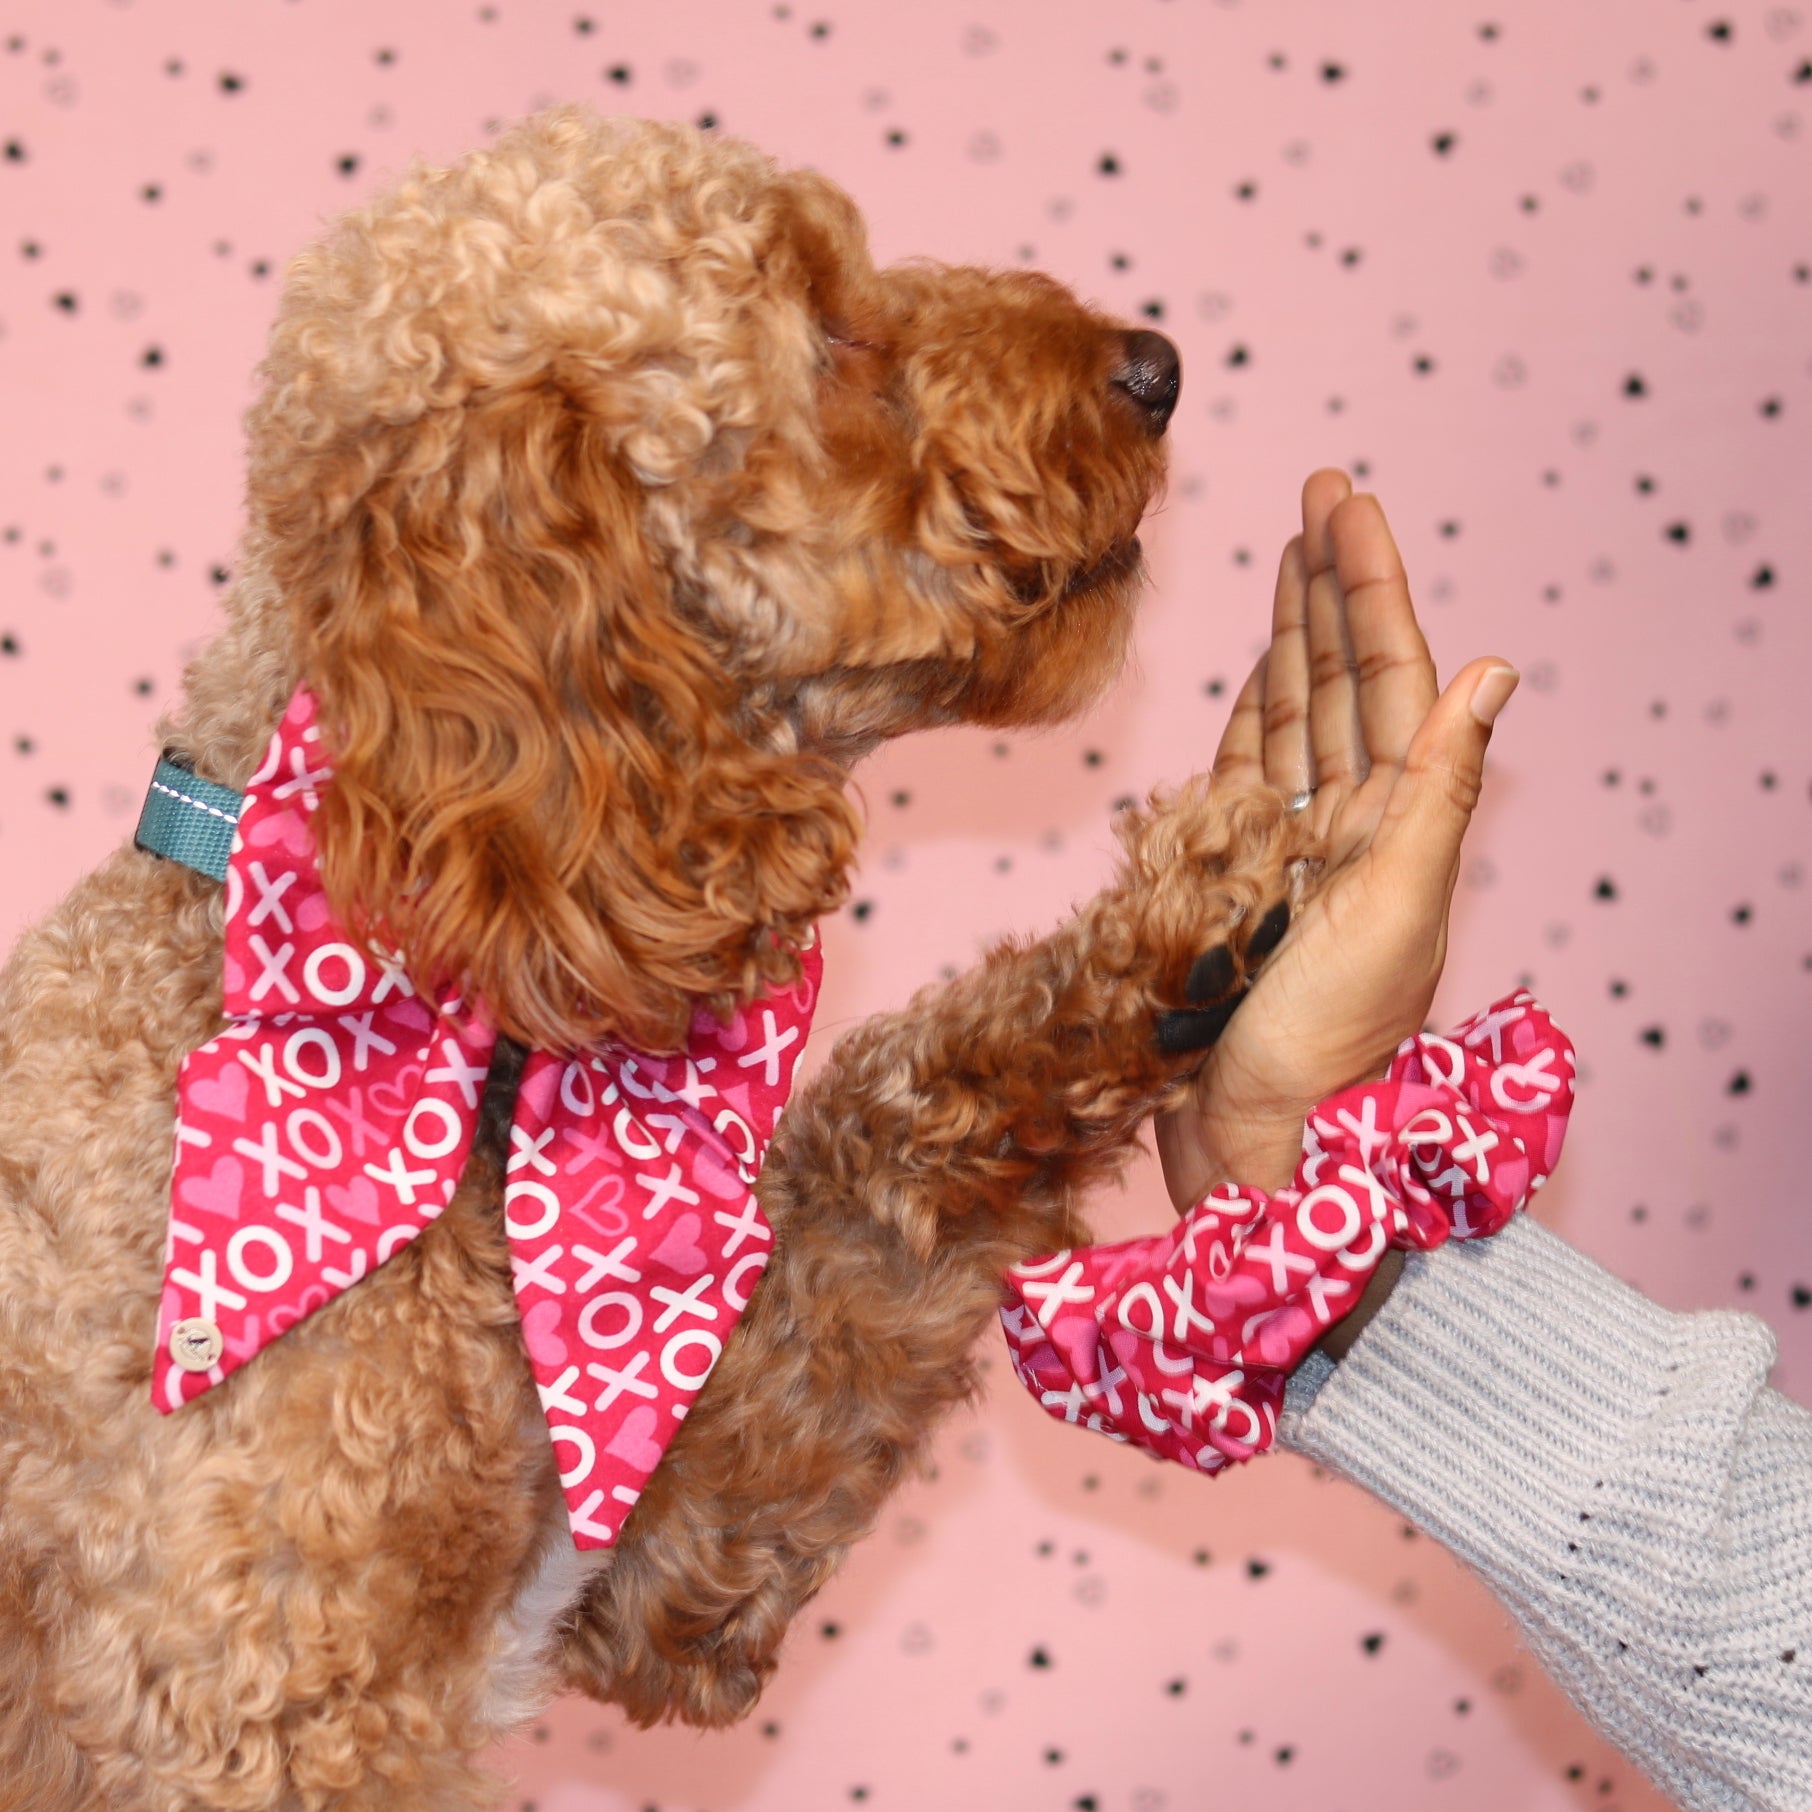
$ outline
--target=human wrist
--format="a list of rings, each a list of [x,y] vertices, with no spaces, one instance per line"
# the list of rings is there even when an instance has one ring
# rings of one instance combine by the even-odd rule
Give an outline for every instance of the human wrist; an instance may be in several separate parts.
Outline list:
[[[1190,1199],[1198,1200],[1214,1188],[1229,1185],[1257,1189],[1270,1196],[1291,1183],[1302,1158],[1307,1118],[1318,1104],[1319,1098],[1305,1100],[1269,1091],[1261,1098],[1222,1085],[1195,1109],[1195,1142],[1204,1170],[1201,1184]]]
[[[1253,1187],[1272,1195],[1291,1184],[1302,1159],[1307,1121],[1323,1104],[1349,1087],[1381,1078],[1387,1069],[1383,1062],[1365,1067],[1347,1083],[1328,1086],[1301,1098],[1269,1102],[1262,1109],[1211,1113],[1203,1116],[1204,1145],[1214,1155],[1216,1172],[1208,1187],[1229,1183]]]

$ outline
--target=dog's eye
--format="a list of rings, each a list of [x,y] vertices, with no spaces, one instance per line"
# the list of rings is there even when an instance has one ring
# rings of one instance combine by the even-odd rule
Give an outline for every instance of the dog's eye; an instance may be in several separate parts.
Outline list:
[[[1023,567],[1003,567],[1002,575],[1013,598],[1022,605],[1033,607],[1046,603],[1053,593],[1050,576],[1043,566]]]
[[[874,342],[861,337],[847,322],[836,320],[824,322],[823,329],[827,341],[832,347],[864,351],[876,350]]]

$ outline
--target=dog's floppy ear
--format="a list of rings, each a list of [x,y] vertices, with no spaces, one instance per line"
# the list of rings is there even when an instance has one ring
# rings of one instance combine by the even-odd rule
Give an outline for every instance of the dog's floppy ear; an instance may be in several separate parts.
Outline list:
[[[455,981],[475,994],[504,1033],[560,1050],[611,1035],[654,1050],[682,1043],[695,1002],[744,995],[795,973],[795,945],[816,917],[841,902],[856,826],[835,771],[751,745],[713,651],[673,608],[668,577],[643,528],[644,490],[626,467],[597,373],[554,371],[395,423],[371,423],[316,447],[264,448],[253,473],[256,514],[298,628],[300,669],[316,693],[336,777],[315,820],[328,898],[354,928],[403,949],[417,982]]]

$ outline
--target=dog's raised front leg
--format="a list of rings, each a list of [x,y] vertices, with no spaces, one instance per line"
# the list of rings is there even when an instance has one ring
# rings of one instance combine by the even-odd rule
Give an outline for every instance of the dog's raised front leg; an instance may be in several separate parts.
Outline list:
[[[594,1582],[567,1637],[563,1663],[572,1686],[621,1703],[640,1721],[727,1722],[754,1704],[790,1620],[872,1522],[941,1413],[974,1390],[971,1350],[997,1304],[1005,1265],[1086,1238],[1075,1207],[1079,1193],[1119,1171],[1147,1118],[1198,1065],[1310,887],[1316,866],[1309,828],[1269,790],[1229,792],[1199,783],[1125,823],[1121,877],[1049,938],[999,947],[973,972],[849,1033],[787,1111],[761,1178],[760,1197],[777,1233],[774,1254],[741,1324],[630,1519],[611,1565]]]

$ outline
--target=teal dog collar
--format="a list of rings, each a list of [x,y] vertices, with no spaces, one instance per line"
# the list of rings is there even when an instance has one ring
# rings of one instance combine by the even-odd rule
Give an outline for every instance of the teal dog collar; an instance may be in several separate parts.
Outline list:
[[[239,792],[201,778],[166,751],[154,771],[135,834],[136,848],[176,861],[223,883],[244,798]]]

